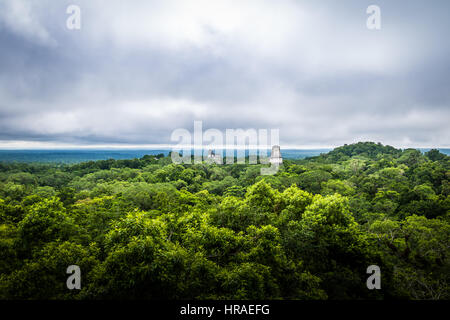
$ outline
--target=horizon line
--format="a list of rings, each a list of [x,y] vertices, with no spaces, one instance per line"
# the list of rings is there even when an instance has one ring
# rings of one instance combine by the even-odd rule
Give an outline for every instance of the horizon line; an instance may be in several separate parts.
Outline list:
[[[58,143],[34,142],[28,142],[12,143],[3,141],[0,141],[0,151],[17,151],[48,150],[115,150],[119,151],[124,150],[163,150],[180,151],[184,149],[190,149],[199,150],[197,149],[226,150],[232,149],[239,150],[243,150],[247,149],[252,150],[258,149],[265,150],[270,150],[273,145],[220,145],[216,146],[206,145],[187,145],[165,144],[97,144],[85,145]],[[330,150],[347,145],[351,145],[359,142],[353,142],[334,146],[318,145],[280,145],[280,148],[286,150]],[[407,149],[411,148],[416,149],[450,149],[450,146],[404,146],[400,147],[393,145],[380,143],[384,146],[391,146],[398,149]]]

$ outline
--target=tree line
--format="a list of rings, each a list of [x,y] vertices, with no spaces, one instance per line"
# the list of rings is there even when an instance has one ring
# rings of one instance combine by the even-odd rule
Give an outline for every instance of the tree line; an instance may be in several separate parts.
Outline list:
[[[450,257],[449,184],[449,157],[434,149],[424,154],[414,149],[402,150],[369,142],[343,146],[316,157],[298,160],[286,160],[275,176],[260,176],[261,165],[172,164],[170,157],[148,155],[139,159],[91,161],[72,165],[28,163],[0,163],[0,299],[449,299]],[[78,265],[82,273],[82,290],[68,290],[66,268],[70,265]],[[366,268],[376,264],[381,270],[381,290],[368,290]]]

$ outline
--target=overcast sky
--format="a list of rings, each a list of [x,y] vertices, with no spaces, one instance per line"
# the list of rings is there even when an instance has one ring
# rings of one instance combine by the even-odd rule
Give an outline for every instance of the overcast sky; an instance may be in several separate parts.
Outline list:
[[[400,147],[450,147],[450,16],[450,1],[311,0],[307,1],[210,1],[141,1],[87,0],[83,1],[25,0],[0,0],[0,148],[87,146],[131,146],[170,143],[171,132],[178,127],[193,131],[193,120],[202,120],[204,129],[279,129],[281,146],[314,147],[331,147],[358,141],[373,141]],[[81,7],[81,30],[69,30],[66,26],[67,8],[71,3]],[[381,7],[381,30],[368,30],[366,8],[372,4]]]

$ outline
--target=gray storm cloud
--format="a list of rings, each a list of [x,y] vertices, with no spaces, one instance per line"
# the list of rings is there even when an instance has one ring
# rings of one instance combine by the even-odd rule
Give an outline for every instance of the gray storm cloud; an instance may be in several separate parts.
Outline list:
[[[0,5],[0,147],[54,144],[81,145],[113,145],[168,144],[173,130],[177,128],[192,130],[194,120],[202,120],[204,128],[280,129],[280,143],[285,146],[333,146],[364,140],[370,140],[401,147],[449,147],[450,130],[448,124],[450,113],[450,45],[447,39],[450,26],[449,1],[328,1],[140,1],[62,1],[1,0]],[[81,30],[66,29],[66,8],[70,3],[81,7]],[[381,30],[368,30],[366,7],[376,3],[381,9]]]

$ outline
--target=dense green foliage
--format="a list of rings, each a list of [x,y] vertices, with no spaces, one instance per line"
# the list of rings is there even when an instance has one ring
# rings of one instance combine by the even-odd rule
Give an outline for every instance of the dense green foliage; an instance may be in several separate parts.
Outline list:
[[[72,165],[9,163],[0,164],[0,298],[5,299],[209,299],[450,299],[449,157],[433,150],[424,155],[415,149],[400,150],[374,143],[359,143],[341,147],[318,157],[292,161],[286,160],[276,176],[260,176],[261,165],[175,165],[169,157],[146,156],[140,159],[95,161]],[[82,273],[82,290],[66,289],[66,268],[73,264],[80,266]],[[382,274],[382,290],[368,290],[366,268],[373,264],[380,266]]]

